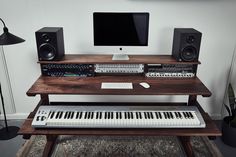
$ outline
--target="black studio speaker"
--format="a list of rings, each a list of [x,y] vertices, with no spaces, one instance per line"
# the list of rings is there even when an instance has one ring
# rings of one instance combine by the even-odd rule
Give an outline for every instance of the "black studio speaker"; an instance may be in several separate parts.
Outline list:
[[[175,28],[174,31],[173,43],[172,52],[172,56],[178,61],[190,62],[191,61],[198,61],[199,54],[200,48],[201,39],[202,33],[192,28]]]
[[[38,53],[38,57],[40,61],[48,61],[57,60],[61,60],[65,53],[64,49],[64,45],[63,28],[61,27],[45,27],[35,32],[36,38],[37,47]]]

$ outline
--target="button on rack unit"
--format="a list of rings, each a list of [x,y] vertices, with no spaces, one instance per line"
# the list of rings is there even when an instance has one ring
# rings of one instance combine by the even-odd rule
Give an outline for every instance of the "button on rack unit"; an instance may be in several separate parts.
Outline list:
[[[65,77],[73,76],[84,77],[90,77],[94,76],[94,65],[92,64],[55,64],[49,63],[51,64],[41,64],[41,67],[42,75],[47,76]]]

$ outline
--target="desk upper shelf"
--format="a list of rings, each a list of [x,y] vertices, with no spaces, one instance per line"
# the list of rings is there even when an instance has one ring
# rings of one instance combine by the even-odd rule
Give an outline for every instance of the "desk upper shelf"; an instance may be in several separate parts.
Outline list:
[[[112,59],[112,55],[98,55],[74,54],[67,54],[60,61],[39,61],[39,63],[45,63],[64,64],[109,64],[113,63],[126,64],[168,64],[177,64],[175,63],[182,64],[200,64],[200,62],[199,61],[191,62],[179,62],[174,59],[171,55],[129,55],[130,60],[123,61],[117,60],[119,61],[113,61]]]
[[[207,88],[197,77],[193,78],[183,79],[152,79],[141,76],[107,76],[85,77],[52,77],[40,76],[28,91],[27,94],[29,96],[34,96],[38,94],[70,94],[93,95],[201,95],[207,97],[211,95],[211,92]],[[133,89],[101,89],[101,82],[133,82]],[[139,85],[140,82],[147,82],[151,87],[146,89]]]

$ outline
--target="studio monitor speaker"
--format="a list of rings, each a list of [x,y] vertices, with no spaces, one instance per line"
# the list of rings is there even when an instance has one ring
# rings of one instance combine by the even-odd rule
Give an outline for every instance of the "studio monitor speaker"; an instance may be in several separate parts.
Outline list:
[[[35,32],[36,38],[37,47],[38,53],[38,57],[40,61],[46,61],[57,60],[61,60],[64,55],[64,45],[63,28],[61,27],[45,27]]]
[[[172,56],[178,61],[186,61],[184,62],[193,61],[198,61],[199,54],[200,48],[201,39],[202,33],[192,28],[175,28],[174,30],[174,34],[172,52]]]

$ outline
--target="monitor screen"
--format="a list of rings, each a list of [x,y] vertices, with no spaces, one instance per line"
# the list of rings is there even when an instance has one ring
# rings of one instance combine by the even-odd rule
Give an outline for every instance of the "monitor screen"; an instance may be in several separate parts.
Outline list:
[[[95,12],[93,15],[94,40],[94,45],[97,46],[147,46],[148,44],[148,40],[149,18],[149,13],[121,13],[99,12]]]

